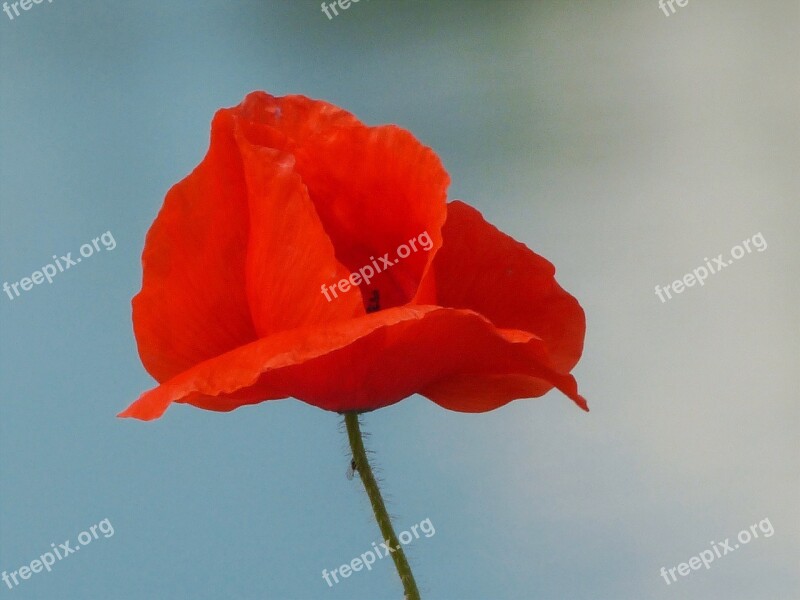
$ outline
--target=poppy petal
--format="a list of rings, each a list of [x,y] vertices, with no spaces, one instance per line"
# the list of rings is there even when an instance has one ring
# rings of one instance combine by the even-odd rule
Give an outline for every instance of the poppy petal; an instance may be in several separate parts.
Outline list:
[[[253,322],[260,338],[280,331],[303,326],[320,325],[365,314],[362,298],[357,292],[343,293],[335,298],[324,287],[331,283],[335,284],[349,275],[347,269],[335,260],[333,247],[320,222],[306,188],[293,168],[294,160],[291,155],[251,144],[239,131],[237,134],[247,186],[249,209],[249,235],[247,247],[247,290]]]
[[[300,95],[276,97],[262,91],[251,92],[237,107],[229,109],[251,135],[261,135],[261,145],[269,138],[268,146],[280,150],[292,151],[311,137],[324,133],[333,128],[355,126],[362,126],[361,122],[352,114],[328,102],[313,99]]]
[[[575,298],[561,288],[554,278],[555,268],[550,262],[485,221],[477,210],[460,201],[448,203],[448,215],[443,230],[444,245],[436,255],[429,276],[435,281],[436,304],[447,307],[469,309],[483,315],[498,327],[523,330],[538,336],[546,345],[553,369],[566,374],[574,367],[582,353],[585,331],[585,318],[583,310]]]
[[[586,400],[578,394],[576,380],[570,375],[560,373],[542,367],[539,376],[512,374],[493,375],[471,374],[459,375],[445,379],[423,389],[420,393],[441,406],[453,411],[472,413],[485,412],[499,408],[516,399],[539,397],[556,387],[576,403],[584,411],[589,411]]]
[[[147,235],[142,257],[143,271],[142,289],[132,301],[134,330],[142,362],[149,373],[158,381],[165,381],[196,364],[256,339],[245,291],[246,245],[242,243],[248,233],[248,212],[246,190],[231,115],[225,110],[217,112],[212,123],[210,147],[202,162],[192,173],[169,190],[162,208]]]
[[[581,401],[571,376],[557,373],[547,363],[547,351],[542,341],[528,332],[498,329],[483,317],[471,311],[447,309],[433,306],[406,306],[381,311],[324,328],[302,328],[284,332],[256,341],[198,365],[143,395],[119,416],[148,420],[160,417],[172,402],[182,402],[208,409],[224,411],[270,399],[293,397],[324,409],[335,411],[367,411],[390,405],[412,394],[463,375],[478,374],[488,376],[514,374],[540,380],[538,392],[556,386],[577,402]],[[459,406],[452,402],[442,402],[449,408],[469,411],[472,405]]]
[[[362,295],[367,296],[378,290],[382,308],[401,306],[413,299],[422,278],[441,243],[441,228],[446,217],[446,195],[449,177],[434,152],[422,144],[408,132],[395,125],[375,127],[340,127],[311,138],[296,151],[297,169],[305,183],[325,229],[333,242],[338,260],[354,272],[365,266],[377,271],[371,282],[362,286]],[[414,252],[410,247],[405,258],[397,250],[403,245],[410,246],[410,240],[421,243]],[[422,244],[422,234],[427,234],[431,244]]]

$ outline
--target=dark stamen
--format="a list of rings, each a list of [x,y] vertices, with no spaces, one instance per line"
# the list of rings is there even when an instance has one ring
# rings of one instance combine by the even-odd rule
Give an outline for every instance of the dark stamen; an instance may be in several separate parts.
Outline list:
[[[380,296],[378,290],[374,290],[372,293],[366,308],[366,313],[371,313],[380,310]]]

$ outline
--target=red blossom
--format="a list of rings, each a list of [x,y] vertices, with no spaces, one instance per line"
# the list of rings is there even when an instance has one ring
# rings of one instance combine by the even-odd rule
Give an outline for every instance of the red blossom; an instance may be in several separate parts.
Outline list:
[[[552,264],[486,222],[478,211],[459,201],[446,202],[449,177],[435,153],[396,125],[369,127],[341,108],[301,96],[276,97],[254,91],[237,107],[219,110],[213,119],[209,152],[192,174],[173,186],[147,236],[143,254],[143,286],[133,301],[134,329],[143,366],[161,384],[143,395],[119,416],[148,420],[160,417],[173,401],[222,412],[271,399],[292,397],[331,411],[366,411],[385,407],[417,392],[451,411],[477,412],[495,409],[515,399],[540,396],[555,387],[586,409],[570,371],[581,355],[585,330],[584,313],[577,301],[556,283]],[[339,282],[424,232],[430,236],[430,250],[414,252],[335,297],[320,292],[323,285]]]

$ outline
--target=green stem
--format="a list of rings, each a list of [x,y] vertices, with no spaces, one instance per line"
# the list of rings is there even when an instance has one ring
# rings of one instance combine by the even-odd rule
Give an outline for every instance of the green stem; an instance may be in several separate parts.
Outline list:
[[[391,554],[397,571],[403,585],[406,600],[420,600],[420,595],[410,567],[403,550],[394,531],[390,518],[368,461],[361,434],[358,414],[354,412],[344,413],[346,427],[356,469],[362,481],[372,506],[379,528],[387,546],[393,550]]]

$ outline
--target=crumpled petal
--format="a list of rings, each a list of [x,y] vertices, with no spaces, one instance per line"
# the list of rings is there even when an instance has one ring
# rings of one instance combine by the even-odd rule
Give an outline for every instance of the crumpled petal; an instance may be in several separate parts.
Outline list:
[[[568,373],[577,363],[582,353],[585,333],[585,318],[583,310],[577,300],[560,286],[555,279],[555,267],[547,260],[485,221],[477,210],[459,200],[448,204],[448,216],[443,230],[444,244],[436,256],[429,276],[435,280],[436,304],[447,307],[469,309],[484,315],[498,327],[525,330],[543,339],[548,348],[555,369]]]
[[[381,309],[405,304],[413,300],[423,276],[441,244],[441,229],[446,217],[446,197],[449,177],[435,153],[403,129],[390,125],[377,127],[346,127],[330,129],[325,135],[314,136],[297,149],[295,170],[301,175],[326,231],[334,244],[337,259],[353,272],[367,266],[377,271],[373,280],[360,286],[365,299],[378,290]],[[419,242],[406,258],[397,257],[397,248],[427,232],[431,243],[426,251]],[[390,267],[380,258],[390,261]]]
[[[554,277],[555,269],[551,263],[485,221],[477,210],[459,201],[448,203],[448,216],[443,231],[444,244],[436,256],[426,284],[435,290],[437,305],[472,310],[484,316],[498,327],[526,331],[541,339],[546,350],[546,364],[552,372],[545,378],[516,373],[490,375],[467,373],[439,381],[423,390],[422,394],[446,408],[466,412],[481,412],[495,409],[515,399],[541,396],[554,386],[558,378],[566,376],[581,356],[585,331],[585,315],[577,300],[560,287]],[[562,380],[561,389],[583,409],[588,410],[585,400],[578,395],[572,377]]]
[[[360,126],[364,125],[350,113],[330,103],[305,97],[301,95],[292,95],[276,97],[259,90],[247,95],[240,105],[229,110],[237,119],[240,126],[245,127],[246,133],[253,136],[251,141],[279,150],[291,152],[304,143],[315,136],[324,134],[334,128]]]
[[[294,157],[275,150],[254,145],[237,132],[247,187],[249,211],[249,236],[247,242],[246,283],[251,315],[259,337],[265,337],[279,331],[304,326],[321,325],[366,314],[362,300],[358,293],[342,294],[335,299],[323,294],[320,286],[348,277],[349,271],[336,260],[332,243],[325,232],[300,177],[294,170]]]
[[[150,420],[160,417],[172,402],[190,403],[207,409],[225,411],[266,400],[293,397],[324,409],[335,411],[367,411],[387,406],[428,387],[466,374],[499,375],[514,373],[543,381],[542,386],[556,386],[578,402],[574,381],[570,376],[554,372],[547,363],[546,348],[541,340],[527,332],[512,330],[499,330],[483,317],[471,311],[428,306],[405,306],[378,312],[327,327],[303,328],[282,332],[233,350],[196,366],[144,394],[119,416]]]
[[[246,189],[237,144],[233,134],[233,119],[227,111],[219,111],[213,120],[210,147],[204,159],[192,173],[169,190],[162,208],[147,235],[142,257],[143,271],[142,290],[133,298],[133,323],[140,356],[147,371],[158,381],[164,381],[201,362],[256,339],[245,290],[246,241],[248,234],[248,212]]]

